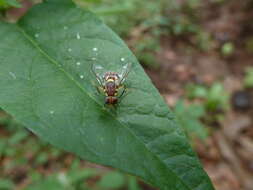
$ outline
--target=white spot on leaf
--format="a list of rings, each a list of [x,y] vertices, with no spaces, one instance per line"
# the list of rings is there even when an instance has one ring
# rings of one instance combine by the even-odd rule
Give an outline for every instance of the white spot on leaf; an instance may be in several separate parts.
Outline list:
[[[36,32],[35,37],[38,38],[39,36],[38,32],[37,34]]]
[[[85,77],[82,75],[80,75],[80,78],[83,79]]]
[[[97,65],[96,68],[98,69],[102,69],[103,67],[99,65]]]
[[[93,51],[97,51],[99,49],[95,47],[94,46]]]
[[[78,62],[75,64],[79,66],[79,65],[82,63]]]
[[[79,33],[77,33],[76,37],[77,39],[81,39],[81,37]]]
[[[51,109],[50,114],[54,114],[54,111],[52,110]]]
[[[71,52],[73,50],[70,48],[68,48],[68,51]]]
[[[125,58],[124,58],[119,59],[123,62],[124,60],[125,62]]]

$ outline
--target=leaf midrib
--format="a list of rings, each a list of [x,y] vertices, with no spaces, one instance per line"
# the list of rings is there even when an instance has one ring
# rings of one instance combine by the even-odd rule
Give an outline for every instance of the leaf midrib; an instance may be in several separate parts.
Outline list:
[[[101,106],[101,105],[97,100],[92,97],[92,95],[87,92],[79,83],[75,81],[73,77],[64,70],[63,67],[60,67],[57,61],[50,57],[32,38],[28,35],[24,29],[17,24],[16,23],[17,28],[24,37],[43,55],[53,64],[55,64],[58,68],[60,70],[72,81],[73,81],[75,85],[76,85],[96,103],[100,108]],[[154,153],[146,146],[146,144],[141,141],[130,129],[127,125],[124,124],[119,120],[110,112],[106,110],[102,109],[100,110],[110,114],[113,119],[117,121],[120,125],[128,130],[130,134],[131,134],[137,139],[139,143],[143,144],[147,151],[149,152],[161,163],[173,174],[182,182],[187,189],[191,190],[191,188],[173,171]]]

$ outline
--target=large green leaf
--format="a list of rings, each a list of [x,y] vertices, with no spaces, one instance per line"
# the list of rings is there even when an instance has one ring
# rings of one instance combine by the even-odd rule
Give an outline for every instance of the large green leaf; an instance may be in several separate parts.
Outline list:
[[[208,177],[203,170],[190,146],[182,130],[175,122],[172,114],[157,91],[152,84],[135,58],[123,42],[106,26],[91,13],[77,8],[70,0],[51,0],[36,6],[17,24],[0,23],[0,106],[40,137],[56,146],[74,153],[87,160],[101,164],[114,167],[142,178],[149,183],[163,190],[209,190],[213,189]],[[116,70],[120,68],[127,62],[133,63],[132,69],[127,80],[127,84],[130,89],[129,93],[116,108],[116,112],[110,109],[105,109],[103,99],[97,95],[93,82],[95,78],[89,69],[94,62],[102,65],[109,70]]]

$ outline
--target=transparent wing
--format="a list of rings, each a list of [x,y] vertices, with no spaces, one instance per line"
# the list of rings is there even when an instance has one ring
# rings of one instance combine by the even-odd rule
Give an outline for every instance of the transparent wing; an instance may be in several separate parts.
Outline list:
[[[131,63],[127,63],[127,64],[123,66],[121,71],[118,73],[120,74],[118,74],[120,79],[119,80],[119,84],[123,83],[127,77],[131,69],[132,64]]]
[[[103,67],[100,65],[93,64],[91,69],[92,71],[96,77],[96,78],[100,85],[103,85],[104,83],[104,75],[106,71],[105,71],[104,67]]]

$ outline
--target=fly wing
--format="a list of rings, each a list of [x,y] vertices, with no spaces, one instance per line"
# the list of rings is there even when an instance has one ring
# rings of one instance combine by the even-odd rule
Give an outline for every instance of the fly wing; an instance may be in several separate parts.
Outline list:
[[[96,77],[96,78],[100,85],[103,85],[104,83],[104,75],[106,71],[105,71],[104,67],[103,67],[100,65],[93,64],[91,69],[92,71]]]
[[[119,85],[124,82],[128,75],[131,69],[132,64],[130,63],[125,64],[122,68],[123,69],[119,72],[118,76],[119,74]]]

